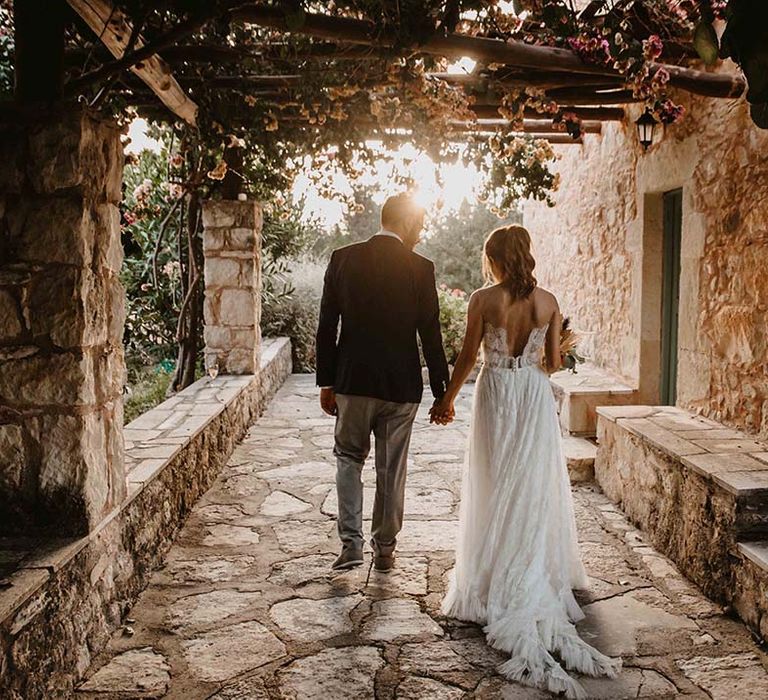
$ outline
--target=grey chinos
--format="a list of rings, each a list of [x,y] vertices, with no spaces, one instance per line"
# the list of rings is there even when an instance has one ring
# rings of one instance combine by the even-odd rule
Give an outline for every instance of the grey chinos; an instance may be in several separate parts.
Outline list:
[[[375,455],[376,487],[372,519],[372,537],[374,546],[379,553],[386,555],[394,550],[397,536],[402,527],[408,452],[413,424],[419,403],[399,403],[363,396],[338,394],[336,398],[338,410],[336,422],[334,453],[337,459],[338,533],[344,547],[363,549],[363,487],[362,470],[371,447],[371,432],[375,437]]]

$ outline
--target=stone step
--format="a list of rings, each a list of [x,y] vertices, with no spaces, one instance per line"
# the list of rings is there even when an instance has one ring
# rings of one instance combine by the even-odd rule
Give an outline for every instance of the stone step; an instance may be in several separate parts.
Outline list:
[[[566,434],[582,437],[592,437],[596,436],[597,407],[633,404],[637,402],[637,390],[624,380],[599,367],[587,362],[579,366],[577,374],[564,370],[553,374],[550,379],[557,405],[561,427]]]
[[[738,541],[734,567],[735,591],[733,604],[736,611],[749,627],[763,640],[768,639],[768,599],[764,593],[768,588],[768,541]]]
[[[597,446],[593,441],[583,438],[576,437],[569,435],[563,435],[563,449],[571,483],[580,483],[594,481],[594,465],[597,452]]]

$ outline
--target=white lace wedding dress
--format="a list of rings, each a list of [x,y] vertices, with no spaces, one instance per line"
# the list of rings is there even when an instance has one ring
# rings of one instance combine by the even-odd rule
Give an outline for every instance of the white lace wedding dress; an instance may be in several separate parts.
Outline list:
[[[506,678],[576,698],[587,697],[583,687],[562,667],[586,674],[616,676],[622,663],[605,656],[582,640],[572,623],[584,618],[571,589],[585,587],[587,582],[578,547],[570,484],[562,452],[560,433],[552,389],[540,365],[548,326],[533,329],[522,354],[516,358],[509,355],[506,331],[485,323],[483,340],[483,367],[476,382],[468,452],[463,479],[456,563],[442,608],[445,615],[483,624],[488,644],[511,655],[498,669]]]

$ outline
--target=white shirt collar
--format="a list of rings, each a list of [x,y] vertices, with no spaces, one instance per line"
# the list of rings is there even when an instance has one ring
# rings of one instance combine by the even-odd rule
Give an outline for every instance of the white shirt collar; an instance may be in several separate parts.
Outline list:
[[[392,237],[403,243],[402,238],[397,234],[393,232],[383,228],[374,235],[381,236]]]

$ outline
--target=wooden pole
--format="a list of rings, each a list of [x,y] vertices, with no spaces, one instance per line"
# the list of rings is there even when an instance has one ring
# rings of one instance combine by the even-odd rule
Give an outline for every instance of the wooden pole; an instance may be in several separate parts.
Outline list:
[[[521,41],[491,39],[454,34],[430,36],[412,49],[417,52],[449,57],[468,57],[480,61],[536,70],[552,70],[578,74],[617,76],[617,72],[604,66],[586,63],[570,50],[527,44]],[[233,11],[232,18],[250,23],[319,38],[373,46],[393,46],[395,39],[393,35],[379,30],[372,23],[362,20],[309,13],[305,13],[301,25],[289,26],[283,12],[276,8],[248,5]],[[715,97],[737,97],[743,93],[746,86],[743,80],[735,76],[708,73],[678,66],[652,63],[650,68],[653,73],[664,67],[670,74],[670,85],[697,94]]]
[[[66,7],[63,0],[14,0],[15,82],[14,91],[17,104],[48,103],[55,101],[61,96],[63,83],[64,31],[66,19]]]

